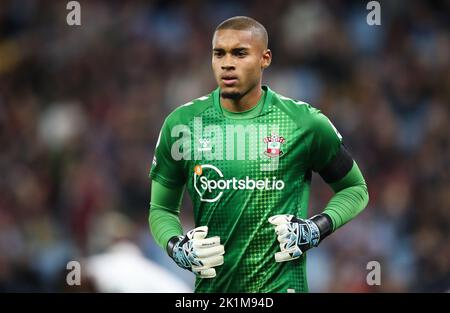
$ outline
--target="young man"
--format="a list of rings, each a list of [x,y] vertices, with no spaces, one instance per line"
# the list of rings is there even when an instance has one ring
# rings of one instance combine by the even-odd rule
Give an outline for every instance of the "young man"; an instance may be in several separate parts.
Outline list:
[[[155,240],[180,267],[193,271],[197,276],[195,292],[308,292],[305,251],[316,246],[327,236],[353,218],[364,209],[368,202],[367,186],[357,165],[342,144],[342,138],[329,120],[318,110],[303,102],[287,98],[262,85],[262,73],[271,63],[272,54],[268,48],[268,37],[265,28],[255,20],[247,17],[233,17],[223,22],[216,28],[212,42],[213,49],[212,66],[218,87],[215,91],[179,107],[166,118],[159,137],[150,174],[152,182],[149,224]],[[318,172],[335,193],[322,213],[309,218],[307,212],[312,171]],[[196,228],[184,235],[178,215],[185,187],[193,202]]]

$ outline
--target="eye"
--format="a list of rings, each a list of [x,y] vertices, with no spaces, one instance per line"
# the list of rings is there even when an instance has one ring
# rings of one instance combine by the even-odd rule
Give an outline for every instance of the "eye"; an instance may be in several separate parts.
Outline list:
[[[221,51],[214,51],[213,54],[215,57],[222,57],[224,53]]]
[[[238,51],[234,54],[237,56],[242,58],[243,57],[247,56],[248,53],[245,51]]]

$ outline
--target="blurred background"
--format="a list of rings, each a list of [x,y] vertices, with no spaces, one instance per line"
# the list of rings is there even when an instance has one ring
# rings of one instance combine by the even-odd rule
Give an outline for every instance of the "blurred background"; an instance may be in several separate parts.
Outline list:
[[[0,291],[192,291],[194,275],[177,267],[153,241],[148,225],[150,179],[148,175],[158,134],[164,118],[177,106],[208,93],[215,88],[210,62],[212,30],[223,20],[234,15],[249,15],[265,25],[269,34],[269,44],[274,56],[272,65],[264,74],[264,83],[281,94],[308,102],[328,115],[339,130],[366,177],[371,201],[361,215],[323,242],[320,248],[308,251],[308,275],[311,292],[445,292],[450,290],[450,146],[450,72],[449,1],[381,1],[381,26],[369,26],[366,21],[368,1],[148,1],[81,1],[81,26],[67,26],[67,1],[0,1]],[[310,208],[311,215],[320,212],[333,193],[318,176],[314,176]],[[66,265],[71,259],[82,263],[83,284],[78,288],[66,285]],[[368,286],[366,264],[375,260],[381,264],[381,286]],[[192,209],[187,198],[181,212],[185,232],[193,226]],[[148,284],[152,277],[157,281],[175,282],[168,286]],[[114,281],[113,276],[121,271],[125,281]],[[109,271],[99,274],[98,266]]]

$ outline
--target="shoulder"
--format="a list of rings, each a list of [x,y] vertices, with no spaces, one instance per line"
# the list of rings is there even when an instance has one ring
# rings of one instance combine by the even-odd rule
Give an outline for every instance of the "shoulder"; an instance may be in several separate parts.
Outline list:
[[[321,111],[310,104],[301,100],[293,99],[282,95],[275,92],[273,92],[273,104],[290,117],[298,126],[307,127],[314,127],[322,123],[328,119],[323,115]]]
[[[165,120],[165,124],[171,125],[178,124],[187,124],[196,116],[200,115],[209,108],[213,105],[213,94],[212,92],[208,94],[192,100],[180,106],[175,109],[167,116]]]

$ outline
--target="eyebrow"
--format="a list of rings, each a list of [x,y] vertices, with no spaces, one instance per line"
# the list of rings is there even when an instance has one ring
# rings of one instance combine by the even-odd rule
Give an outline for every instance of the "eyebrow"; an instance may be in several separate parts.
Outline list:
[[[249,48],[245,47],[237,47],[239,48],[235,48],[231,49],[231,52],[236,53],[236,52],[240,52],[249,50]],[[216,52],[223,52],[226,50],[222,48],[213,48],[213,51]]]

